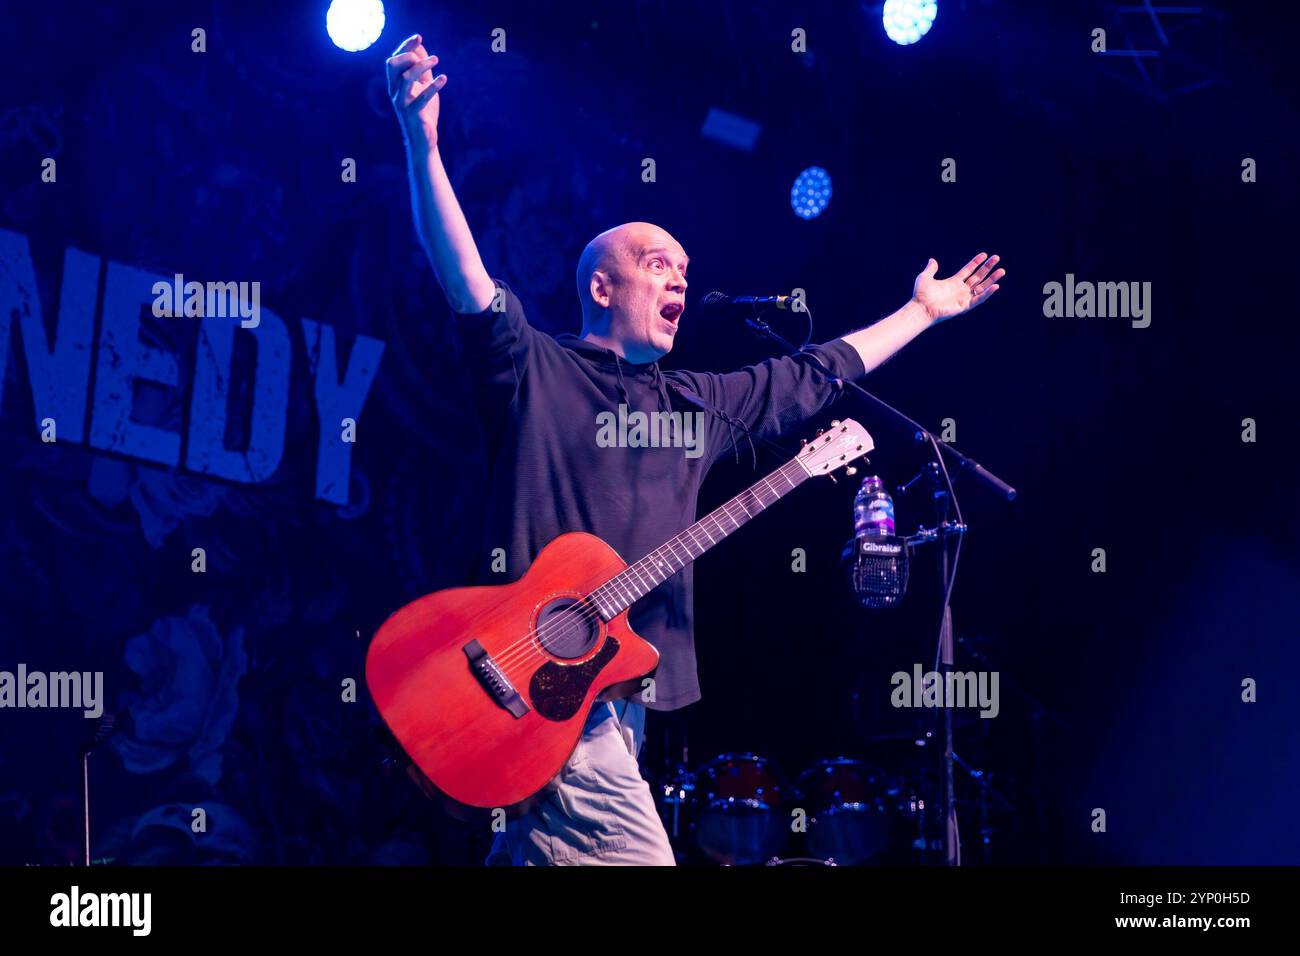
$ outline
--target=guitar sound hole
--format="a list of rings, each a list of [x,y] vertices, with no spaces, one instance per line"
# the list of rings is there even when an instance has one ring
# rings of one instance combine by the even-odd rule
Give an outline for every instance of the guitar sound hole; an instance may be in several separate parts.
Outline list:
[[[539,615],[536,630],[540,643],[547,652],[558,658],[569,659],[581,657],[594,648],[600,637],[599,619],[592,606],[580,604],[577,599],[565,597],[554,600],[543,607]]]

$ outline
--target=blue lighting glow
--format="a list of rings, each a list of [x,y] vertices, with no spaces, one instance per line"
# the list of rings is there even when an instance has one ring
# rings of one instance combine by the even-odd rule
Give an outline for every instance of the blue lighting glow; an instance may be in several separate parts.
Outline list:
[[[332,0],[326,15],[326,29],[331,39],[339,48],[349,52],[357,52],[367,49],[380,37],[385,24],[385,12],[382,0]]]
[[[882,18],[885,31],[889,38],[899,45],[909,45],[915,43],[929,31],[937,14],[937,2],[933,0],[886,0],[883,10]]]
[[[824,168],[813,166],[802,171],[796,179],[791,189],[790,200],[794,213],[802,219],[809,220],[821,214],[829,204],[832,193],[831,178]]]

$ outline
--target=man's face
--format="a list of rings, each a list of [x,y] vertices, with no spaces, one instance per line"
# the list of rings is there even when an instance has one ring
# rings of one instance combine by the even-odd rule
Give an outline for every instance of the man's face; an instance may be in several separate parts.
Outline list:
[[[671,350],[685,306],[686,276],[689,259],[681,245],[666,232],[648,224],[640,224],[628,228],[624,246],[610,268],[608,291],[611,321],[609,334],[622,342],[625,356],[630,362],[641,363],[657,360]]]

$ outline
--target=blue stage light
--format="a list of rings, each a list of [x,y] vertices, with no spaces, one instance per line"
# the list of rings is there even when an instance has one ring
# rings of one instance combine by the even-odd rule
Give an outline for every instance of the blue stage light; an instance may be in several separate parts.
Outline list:
[[[889,38],[900,45],[909,45],[916,42],[929,31],[937,14],[937,2],[933,0],[886,0],[883,10],[882,18],[885,31]]]
[[[355,52],[367,49],[380,37],[385,24],[385,14],[382,0],[333,0],[327,10],[326,19],[327,32],[336,46],[346,51]]]
[[[792,187],[790,197],[791,206],[796,215],[805,220],[814,218],[821,214],[829,204],[832,193],[831,178],[825,169],[814,165],[802,171],[796,179]]]

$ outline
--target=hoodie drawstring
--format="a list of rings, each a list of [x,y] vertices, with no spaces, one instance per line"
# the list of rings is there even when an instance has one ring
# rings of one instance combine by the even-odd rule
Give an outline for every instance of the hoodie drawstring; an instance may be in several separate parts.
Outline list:
[[[618,390],[624,404],[631,408],[631,401],[622,375],[620,358],[617,353],[613,353],[616,368],[617,384]]]
[[[740,463],[738,443],[735,430],[738,425],[750,445],[754,470],[758,467],[756,450],[752,436],[744,423],[704,401],[698,396],[683,389],[675,383],[667,383],[656,361],[650,367],[657,396],[657,410],[671,412],[672,408],[666,385],[670,384],[690,403],[704,409],[727,424],[729,429],[730,447],[734,454],[736,463]],[[622,361],[618,354],[610,349],[615,365],[618,392],[623,402],[630,409],[632,404],[622,372]]]
[[[744,422],[726,413],[705,401],[698,396],[674,382],[670,382],[671,387],[686,401],[703,409],[727,424],[729,429],[730,447],[734,454],[736,465],[740,464],[738,445],[734,428],[739,427],[749,443],[753,463],[752,467],[756,471],[758,466],[756,450],[751,432]]]
[[[653,377],[658,396],[657,407],[659,411],[671,411],[671,403],[666,391],[663,378],[657,362],[652,365]]]
[[[671,402],[666,390],[662,373],[656,361],[650,367],[657,396],[657,411],[671,411]],[[622,373],[622,362],[617,353],[612,353],[616,367],[617,385],[619,393],[624,403],[630,408],[631,402]]]

